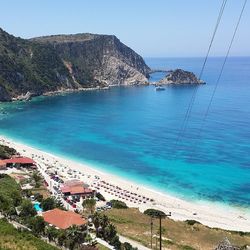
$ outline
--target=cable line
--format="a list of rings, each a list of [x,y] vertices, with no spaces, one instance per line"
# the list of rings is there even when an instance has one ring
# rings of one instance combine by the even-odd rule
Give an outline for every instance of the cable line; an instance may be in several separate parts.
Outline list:
[[[177,136],[176,142],[173,149],[174,155],[173,160],[175,160],[177,156],[177,155],[176,151],[179,143],[185,132],[192,109],[195,99],[198,88],[198,86],[195,86],[194,90],[191,97],[190,101],[183,120],[182,123],[181,127]],[[204,62],[203,63],[202,68],[199,75],[199,79],[201,79],[202,76],[207,62],[208,57],[210,53],[212,45],[214,41],[215,36],[217,32],[221,19],[223,15],[227,0],[223,0],[216,23],[210,42],[205,58]]]
[[[236,25],[234,31],[233,35],[232,37],[225,57],[223,63],[218,77],[214,88],[205,113],[202,120],[201,126],[199,130],[198,135],[196,139],[200,139],[201,134],[202,132],[210,110],[214,97],[221,79],[226,63],[235,38],[241,21],[246,5],[248,0],[245,0],[241,11]],[[196,151],[196,149],[195,150],[193,153],[197,152]]]

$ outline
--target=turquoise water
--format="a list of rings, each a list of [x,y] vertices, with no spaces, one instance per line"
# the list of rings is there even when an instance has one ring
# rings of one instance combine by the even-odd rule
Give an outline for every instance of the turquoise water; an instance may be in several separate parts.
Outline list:
[[[35,202],[34,207],[37,212],[42,212],[43,211],[41,207],[40,208],[40,203],[36,203]]]
[[[202,119],[210,98],[219,69],[222,62],[222,58],[211,58],[208,62],[203,78],[208,83],[198,87],[197,97],[189,121],[186,132],[176,148],[176,142],[185,113],[194,89],[194,86],[167,86],[165,91],[156,92],[152,86],[124,87],[118,87],[105,91],[84,92],[52,97],[40,97],[26,103],[0,104],[0,109],[6,113],[0,115],[0,133],[46,151],[91,164],[97,168],[146,185],[155,189],[169,192],[185,199],[213,201],[244,206],[249,206],[250,202],[250,58],[230,58],[227,64],[202,133],[201,138],[197,138]],[[146,58],[147,63],[153,68],[181,68],[199,73],[202,63],[202,58]],[[163,73],[157,73],[152,76],[152,82],[162,77]]]

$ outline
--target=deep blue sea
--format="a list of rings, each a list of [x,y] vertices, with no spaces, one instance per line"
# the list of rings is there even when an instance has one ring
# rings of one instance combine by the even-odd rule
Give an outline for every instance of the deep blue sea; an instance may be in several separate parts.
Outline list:
[[[212,201],[250,207],[250,58],[239,58],[235,57],[228,60],[209,113],[199,137],[200,129],[223,59],[219,58],[209,58],[203,77],[207,84],[199,86],[193,108],[185,132],[179,137],[181,126],[195,86],[166,86],[166,91],[155,91],[153,86],[123,87],[115,87],[105,91],[91,91],[52,97],[39,97],[27,102],[0,104],[0,133],[27,144],[52,153],[90,164],[98,169],[118,175],[122,177],[161,191],[165,191],[186,199]],[[180,68],[192,71],[198,74],[203,62],[203,58],[145,58],[148,65],[153,68],[171,69]],[[163,77],[164,73],[155,73],[150,80],[155,81]]]

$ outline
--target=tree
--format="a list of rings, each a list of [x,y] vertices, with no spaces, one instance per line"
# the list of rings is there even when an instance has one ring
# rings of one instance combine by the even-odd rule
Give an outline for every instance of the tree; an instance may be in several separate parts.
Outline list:
[[[35,216],[37,213],[33,206],[33,205],[29,200],[25,199],[24,199],[21,204],[20,209],[20,216],[24,218],[31,217]]]
[[[10,195],[10,197],[11,197],[13,201],[13,205],[16,207],[20,205],[22,201],[22,197],[19,191],[15,190],[13,190]]]
[[[128,208],[125,202],[124,202],[117,200],[111,200],[110,202],[113,208],[120,209],[127,209]]]
[[[92,198],[90,199],[85,199],[82,204],[83,208],[88,209],[86,210],[90,211],[91,214],[93,214],[95,210],[96,200]]]
[[[34,172],[32,176],[33,179],[35,183],[35,187],[37,188],[40,187],[41,183],[40,183],[42,178],[41,177],[37,172]]]
[[[103,236],[105,240],[109,242],[116,236],[117,232],[115,226],[112,224],[108,224],[103,230]]]
[[[45,211],[46,211],[54,209],[56,207],[56,203],[54,199],[50,197],[48,198],[44,200],[43,199],[40,205],[44,212]]]
[[[26,189],[22,190],[22,195],[27,198],[28,198],[32,195],[32,191],[29,189]]]
[[[122,250],[137,250],[137,248],[133,248],[131,244],[127,242],[124,242],[121,247]]]
[[[65,246],[66,245],[67,235],[65,230],[59,230],[57,240],[58,238],[58,245],[61,246]]]
[[[161,216],[164,217],[167,215],[163,212],[159,210],[153,209],[148,209],[144,211],[144,215],[145,214],[152,217],[157,217],[157,218]]]
[[[39,235],[44,233],[45,227],[45,222],[43,218],[44,217],[38,216],[30,218],[29,223],[28,221],[28,226],[32,231],[35,235]]]
[[[97,198],[102,201],[106,201],[105,200],[104,196],[100,193],[96,193],[96,198]]]
[[[56,238],[58,238],[60,232],[56,228],[52,226],[48,226],[46,229],[46,236],[48,237],[49,241],[55,241]]]
[[[119,239],[119,236],[115,235],[117,236],[115,236],[111,239],[110,244],[116,248],[114,249],[121,249],[121,243]]]
[[[39,193],[35,193],[34,196],[35,200],[36,200],[41,203],[43,200],[43,195]]]
[[[12,204],[11,200],[7,195],[3,194],[0,193],[0,212],[1,212],[6,215],[8,215],[8,212],[11,208]]]
[[[4,145],[0,145],[0,159],[7,159],[12,157],[12,156],[17,154],[17,151],[14,149]]]
[[[82,230],[78,226],[74,225],[73,226],[67,229],[67,239],[66,243],[68,248],[74,250],[72,249],[76,249],[79,246],[84,242],[87,235],[86,231]]]

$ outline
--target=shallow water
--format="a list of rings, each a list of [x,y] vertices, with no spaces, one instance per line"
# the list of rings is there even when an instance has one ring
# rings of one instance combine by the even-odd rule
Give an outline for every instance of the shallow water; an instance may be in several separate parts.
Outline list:
[[[250,202],[250,76],[250,58],[230,58],[227,64],[222,78],[200,137],[198,135],[207,106],[222,62],[222,58],[213,58],[208,61],[203,77],[207,84],[199,86],[191,115],[185,133],[181,133],[179,143],[176,143],[185,114],[195,86],[167,86],[165,91],[155,91],[153,86],[125,87],[117,87],[104,91],[91,91],[52,97],[39,97],[30,102],[6,104],[0,104],[0,133],[28,144],[44,150],[90,164],[101,170],[113,173],[130,180],[138,182],[162,191],[167,191],[186,199],[217,201],[236,205],[249,206]],[[199,73],[202,63],[202,58],[146,58],[146,62],[153,68],[171,69],[181,68]],[[152,82],[162,77],[164,73],[157,73],[152,76]]]

